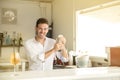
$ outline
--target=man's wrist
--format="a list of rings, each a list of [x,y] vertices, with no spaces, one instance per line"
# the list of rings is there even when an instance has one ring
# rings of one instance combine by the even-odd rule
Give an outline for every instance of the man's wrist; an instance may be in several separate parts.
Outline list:
[[[57,51],[53,48],[53,49],[50,50],[53,52]]]

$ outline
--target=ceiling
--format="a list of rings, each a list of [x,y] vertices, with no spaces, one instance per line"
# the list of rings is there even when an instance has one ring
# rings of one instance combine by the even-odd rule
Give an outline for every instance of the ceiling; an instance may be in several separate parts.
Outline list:
[[[26,1],[33,1],[44,2],[52,2],[54,0],[23,0]]]
[[[120,24],[120,5],[116,5],[114,6],[105,8],[94,11],[83,14],[84,15],[86,15],[90,17],[104,21],[107,21],[108,22]]]
[[[115,1],[103,4],[89,8],[82,10],[81,10],[80,14],[82,14],[93,18],[93,17],[97,19],[102,20],[113,23],[119,23],[120,25],[120,1],[118,0],[119,1]]]

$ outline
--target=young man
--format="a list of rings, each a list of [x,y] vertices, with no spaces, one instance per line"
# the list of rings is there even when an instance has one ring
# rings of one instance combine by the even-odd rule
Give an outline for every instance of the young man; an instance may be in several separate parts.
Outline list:
[[[56,55],[59,59],[61,59],[62,62],[67,62],[68,60],[68,56],[65,46],[66,41],[64,37],[62,37],[60,42],[57,42],[53,39],[46,37],[47,33],[48,33],[49,29],[48,21],[44,18],[39,18],[36,23],[35,32],[36,34],[34,38],[30,39],[25,42],[25,47],[27,55],[29,62],[29,70],[52,70],[53,68],[53,62]],[[59,51],[60,50],[62,51]]]

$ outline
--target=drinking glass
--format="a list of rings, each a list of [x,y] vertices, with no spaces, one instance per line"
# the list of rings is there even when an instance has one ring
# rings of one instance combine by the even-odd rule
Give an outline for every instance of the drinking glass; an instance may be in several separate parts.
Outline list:
[[[14,72],[13,76],[19,75],[16,73],[17,68],[17,64],[20,63],[20,57],[18,52],[15,52],[11,54],[10,59],[10,63],[14,65]]]

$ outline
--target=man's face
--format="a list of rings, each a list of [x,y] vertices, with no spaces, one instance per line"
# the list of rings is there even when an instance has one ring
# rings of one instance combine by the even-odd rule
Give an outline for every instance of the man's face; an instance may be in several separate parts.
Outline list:
[[[47,34],[49,29],[48,29],[49,27],[47,26],[49,25],[44,23],[42,24],[38,24],[38,27],[36,27],[36,35],[40,38],[42,39],[46,37]]]

